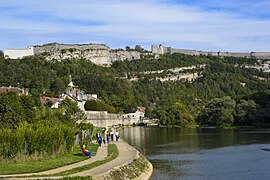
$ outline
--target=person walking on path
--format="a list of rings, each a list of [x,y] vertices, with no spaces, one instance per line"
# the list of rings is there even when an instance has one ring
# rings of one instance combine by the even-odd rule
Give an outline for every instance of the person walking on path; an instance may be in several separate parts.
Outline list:
[[[118,141],[120,136],[118,130],[116,130],[115,137],[116,137],[116,141]]]
[[[100,133],[98,133],[98,143],[100,147],[102,143],[102,137]]]
[[[102,133],[102,137],[104,145],[106,145],[106,138],[105,133],[106,132]]]
[[[113,140],[114,133],[112,129],[110,133],[111,139],[112,142]]]
[[[111,143],[110,142],[110,135],[109,131],[107,131],[106,136],[107,144]]]
[[[98,143],[99,134],[100,133],[96,132],[96,142]]]
[[[76,132],[75,137],[75,144],[79,144],[79,134],[80,133]]]
[[[92,140],[93,136],[91,131],[89,134],[89,143],[92,144],[93,143]]]

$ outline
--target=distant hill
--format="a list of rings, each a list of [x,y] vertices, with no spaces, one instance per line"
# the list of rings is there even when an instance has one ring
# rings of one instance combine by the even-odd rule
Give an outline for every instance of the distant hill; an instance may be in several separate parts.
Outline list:
[[[127,61],[113,61],[111,67],[104,67],[96,65],[84,59],[67,59],[64,61],[46,61],[44,57],[26,57],[22,59],[15,60],[0,58],[0,86],[18,86],[28,88],[33,96],[38,96],[41,94],[56,96],[65,89],[71,75],[74,83],[87,93],[96,93],[104,101],[108,104],[116,107],[119,111],[130,112],[134,111],[137,106],[145,106],[147,116],[151,118],[156,118],[160,119],[160,124],[167,125],[177,125],[191,127],[197,124],[206,125],[225,125],[238,124],[242,125],[259,124],[265,124],[270,123],[269,114],[270,103],[267,99],[263,107],[257,100],[260,96],[269,97],[264,94],[269,94],[270,86],[270,61],[251,58],[221,57],[206,55],[195,56],[175,53],[176,54],[166,54],[160,55],[158,59],[142,59]],[[215,114],[230,114],[229,118],[233,118],[231,123],[225,121],[215,122],[203,121],[203,118],[210,118]],[[232,102],[229,107],[223,102],[229,100],[223,97],[229,97]],[[248,116],[252,110],[254,117]],[[262,95],[252,96],[258,93]],[[254,105],[251,101],[255,101]]]

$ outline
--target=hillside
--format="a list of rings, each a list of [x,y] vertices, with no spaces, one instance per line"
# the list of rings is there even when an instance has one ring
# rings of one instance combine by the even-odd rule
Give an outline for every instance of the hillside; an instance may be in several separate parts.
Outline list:
[[[70,75],[76,85],[87,93],[96,93],[103,100],[107,103],[115,107],[120,111],[129,112],[134,111],[136,106],[143,106],[147,107],[147,116],[151,118],[159,118],[162,125],[168,125],[195,126],[197,122],[203,125],[258,124],[270,123],[269,114],[270,84],[269,61],[265,60],[261,60],[231,57],[197,56],[178,54],[173,54],[169,55],[161,55],[159,59],[142,59],[130,61],[115,61],[111,67],[103,67],[90,63],[83,59],[79,59],[59,61],[47,61],[39,57],[28,57],[16,60],[0,58],[0,86],[16,86],[30,88],[31,95],[37,97],[41,94],[56,96],[63,92],[68,84]],[[226,117],[219,121],[219,117]]]

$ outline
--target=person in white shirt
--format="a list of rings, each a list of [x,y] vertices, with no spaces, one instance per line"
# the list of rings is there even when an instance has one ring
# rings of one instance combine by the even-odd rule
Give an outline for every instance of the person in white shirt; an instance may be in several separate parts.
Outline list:
[[[113,140],[114,133],[112,129],[110,133],[111,139],[112,142]]]
[[[119,132],[117,130],[115,134],[116,137],[116,141],[118,141],[120,136],[119,137]]]

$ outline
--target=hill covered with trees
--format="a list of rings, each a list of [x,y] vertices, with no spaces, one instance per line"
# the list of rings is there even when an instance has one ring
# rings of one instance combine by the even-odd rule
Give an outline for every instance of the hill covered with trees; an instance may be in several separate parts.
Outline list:
[[[198,124],[203,125],[219,126],[236,125],[260,125],[267,126],[270,122],[270,73],[264,72],[259,69],[249,67],[258,66],[259,61],[255,59],[224,57],[202,56],[192,56],[180,54],[173,54],[171,55],[164,55],[157,59],[144,59],[129,61],[117,61],[110,67],[102,67],[91,63],[83,59],[78,59],[58,61],[47,61],[41,57],[28,57],[16,60],[0,58],[0,86],[18,86],[30,89],[31,96],[38,102],[38,96],[42,94],[50,96],[57,96],[67,88],[70,76],[78,87],[88,93],[93,93],[98,94],[102,101],[111,107],[115,107],[117,112],[129,112],[134,111],[137,106],[145,106],[147,111],[146,115],[151,118],[155,118],[159,119],[161,125],[177,125],[187,127],[194,127]],[[191,67],[192,66],[197,68],[186,68],[177,74],[198,74],[198,76],[189,81],[180,78],[172,80],[168,79],[163,81],[162,78],[175,76],[175,68]]]

